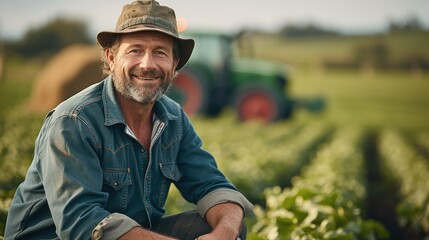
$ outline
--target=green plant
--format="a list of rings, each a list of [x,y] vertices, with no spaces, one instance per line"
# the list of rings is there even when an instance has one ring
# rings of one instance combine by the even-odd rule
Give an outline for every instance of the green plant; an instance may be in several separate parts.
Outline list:
[[[364,138],[363,131],[354,129],[340,129],[334,136],[333,140],[328,144],[324,146],[304,169],[300,176],[294,179],[292,187],[282,190],[277,186],[266,191],[266,199],[267,205],[266,209],[256,208],[257,223],[252,228],[251,239],[255,240],[262,239],[276,240],[287,239],[375,239],[388,237],[388,232],[381,223],[371,220],[365,220],[363,211],[367,188],[366,184],[364,160],[362,145]]]
[[[423,230],[425,234],[429,236],[429,187],[428,183],[429,175],[429,159],[419,153],[415,146],[411,145],[399,131],[395,130],[385,130],[380,133],[379,144],[383,170],[383,174],[392,182],[397,182],[399,185],[399,196],[400,200],[396,208],[399,224],[403,227],[410,226],[418,230]]]

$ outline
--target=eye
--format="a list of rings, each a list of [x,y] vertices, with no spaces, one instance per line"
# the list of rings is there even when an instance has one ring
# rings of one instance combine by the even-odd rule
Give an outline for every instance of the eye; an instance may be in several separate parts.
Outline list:
[[[137,54],[142,52],[142,50],[138,49],[132,49],[128,52],[130,53]]]
[[[161,56],[168,56],[167,52],[163,50],[156,50],[155,53],[156,55]]]

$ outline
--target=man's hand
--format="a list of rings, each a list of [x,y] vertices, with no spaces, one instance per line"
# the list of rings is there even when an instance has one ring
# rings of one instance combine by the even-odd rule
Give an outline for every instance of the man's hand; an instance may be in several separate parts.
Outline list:
[[[220,240],[218,239],[227,240],[236,240],[240,233],[244,215],[243,209],[237,204],[233,203],[223,203],[214,206],[208,210],[206,214],[206,218],[208,222],[213,229],[214,230],[210,233],[199,237],[198,240]]]

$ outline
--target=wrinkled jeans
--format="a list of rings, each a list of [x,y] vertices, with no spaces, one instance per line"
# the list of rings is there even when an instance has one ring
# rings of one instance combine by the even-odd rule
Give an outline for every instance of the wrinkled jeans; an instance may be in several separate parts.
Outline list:
[[[193,240],[202,235],[209,233],[212,229],[205,219],[202,218],[197,211],[188,211],[177,214],[168,216],[161,218],[160,223],[152,230],[161,234],[177,238],[181,240]],[[246,227],[243,221],[242,228],[239,239],[244,240],[246,239]]]

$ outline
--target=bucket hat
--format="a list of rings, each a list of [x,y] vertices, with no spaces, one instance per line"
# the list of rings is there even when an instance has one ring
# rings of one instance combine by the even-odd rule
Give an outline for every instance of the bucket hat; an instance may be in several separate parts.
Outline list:
[[[157,31],[168,35],[176,39],[179,45],[179,49],[180,59],[176,69],[177,70],[181,69],[189,59],[192,53],[194,45],[195,44],[193,39],[185,39],[180,37],[178,33],[176,18],[174,10],[166,6],[160,5],[157,1],[151,0],[144,0],[140,1],[135,1],[129,4],[125,4],[117,21],[115,31],[103,31],[97,34],[97,41],[101,47],[106,48],[112,45],[117,36],[128,33],[147,31]]]

